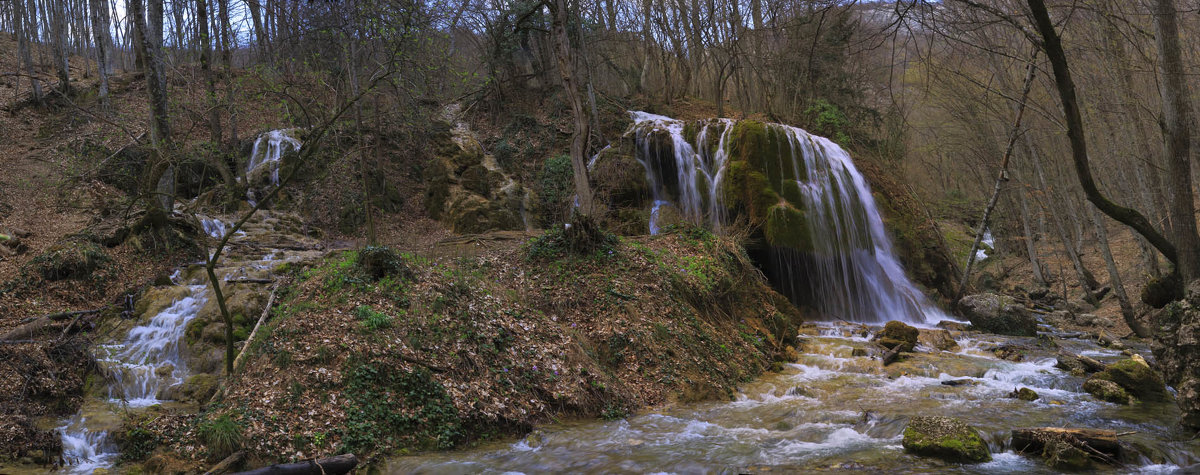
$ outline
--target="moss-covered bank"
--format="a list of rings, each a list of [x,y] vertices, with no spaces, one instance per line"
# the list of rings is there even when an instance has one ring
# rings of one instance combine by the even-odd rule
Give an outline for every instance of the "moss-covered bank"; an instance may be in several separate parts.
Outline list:
[[[217,456],[201,429],[223,417],[253,461],[270,462],[352,451],[366,459],[390,453],[455,447],[498,436],[523,432],[538,423],[565,417],[617,417],[642,407],[672,402],[730,398],[737,387],[793,353],[799,313],[768,286],[739,247],[698,228],[678,228],[660,237],[612,239],[587,256],[567,252],[557,230],[519,247],[470,258],[433,261],[415,255],[397,255],[384,272],[365,272],[357,252],[334,253],[314,267],[294,270],[295,282],[285,290],[268,326],[253,340],[243,368],[202,414],[191,421],[163,418],[161,440],[175,440],[158,451],[193,459]]]

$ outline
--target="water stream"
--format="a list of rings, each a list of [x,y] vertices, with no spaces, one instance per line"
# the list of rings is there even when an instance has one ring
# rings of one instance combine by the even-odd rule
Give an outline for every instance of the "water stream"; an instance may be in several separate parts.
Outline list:
[[[1168,473],[1197,462],[1200,444],[1175,426],[1179,411],[1173,402],[1124,406],[1098,401],[1081,391],[1083,380],[1055,368],[1054,350],[1037,348],[1035,339],[956,332],[958,348],[946,352],[923,347],[907,361],[883,367],[876,357],[852,356],[855,349],[869,348],[871,331],[859,325],[820,323],[802,329],[803,353],[800,360],[743,387],[734,401],[668,407],[616,421],[576,421],[549,425],[518,441],[495,442],[467,451],[396,458],[386,468],[386,473],[714,473],[848,471],[922,473],[1055,473],[1037,459],[1018,455],[1007,446],[1012,428],[1054,426],[1103,428],[1131,434],[1122,436],[1136,454],[1131,464],[1106,470],[1115,473]],[[956,416],[977,427],[989,444],[994,461],[976,465],[959,465],[904,453],[900,436],[910,417],[920,415]],[[1086,340],[1058,340],[1062,348],[1112,362],[1121,355]],[[1020,344],[1034,348],[1019,362],[1000,360],[989,349],[1006,344]],[[1041,397],[1032,403],[1005,396],[1018,387],[1033,388]],[[968,380],[960,386],[943,385],[947,380]]]
[[[172,286],[156,288],[145,296],[163,304],[161,309],[143,317],[112,341],[96,345],[96,359],[109,384],[105,397],[87,399],[78,413],[60,424],[67,471],[74,473],[91,473],[98,468],[107,468],[116,462],[119,452],[108,434],[120,427],[122,412],[163,404],[173,404],[171,390],[182,384],[190,374],[181,346],[189,322],[206,312],[210,319],[215,315],[215,304],[210,302],[210,285],[199,263],[177,269],[171,276]],[[217,272],[221,279],[270,276],[271,270],[283,261],[293,261],[313,257],[314,251],[299,250],[310,244],[304,237],[289,234],[288,229],[296,229],[293,224],[282,224],[281,216],[269,211],[263,211],[232,236]],[[247,170],[248,175],[260,167],[268,166],[271,185],[278,185],[279,161],[283,152],[297,149],[301,143],[290,136],[290,130],[275,130],[263,134],[256,140]],[[230,217],[198,216],[204,233],[216,240],[224,237],[232,226]],[[272,249],[270,245],[279,245],[292,250]],[[226,287],[227,299],[232,290]]]

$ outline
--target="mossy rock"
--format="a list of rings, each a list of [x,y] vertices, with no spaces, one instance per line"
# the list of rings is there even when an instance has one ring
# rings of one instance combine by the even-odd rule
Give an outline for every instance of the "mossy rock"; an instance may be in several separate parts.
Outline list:
[[[74,236],[63,240],[50,247],[46,252],[33,258],[27,265],[29,269],[47,281],[55,281],[69,279],[80,279],[90,277],[92,273],[111,260],[102,247],[96,242],[85,236]]]
[[[463,197],[455,201],[447,211],[452,228],[457,233],[480,233],[495,230],[517,230],[522,228],[521,222],[516,212],[498,203],[489,201],[477,195]]]
[[[1141,292],[1140,297],[1143,302],[1156,309],[1164,307],[1171,302],[1184,298],[1183,287],[1178,273],[1174,272],[1156,278],[1152,278],[1146,283]]]
[[[182,385],[180,392],[184,401],[190,401],[202,404],[206,403],[215,393],[218,387],[219,380],[214,374],[202,373],[189,377]]]
[[[485,197],[489,196],[492,192],[492,188],[488,178],[488,170],[481,165],[474,165],[467,168],[462,173],[460,177],[460,184],[467,190]]]
[[[814,238],[804,211],[793,206],[785,201],[781,201],[780,203],[769,208],[764,232],[768,242],[773,245],[787,247],[802,251],[812,251]]]
[[[1083,386],[1084,391],[1103,401],[1125,405],[1130,404],[1132,398],[1124,388],[1114,382],[1094,377],[1085,382]]]
[[[482,146],[473,138],[469,137],[459,137],[455,139],[459,148],[448,158],[453,165],[455,174],[462,174],[469,166],[478,165],[482,162],[484,155]]]
[[[876,336],[882,346],[890,350],[898,346],[902,347],[900,351],[907,352],[912,352],[917,344],[919,337],[919,330],[902,322],[896,321],[889,321],[884,327]]]
[[[645,168],[635,157],[635,152],[632,140],[623,140],[600,153],[590,170],[589,174],[594,186],[594,200],[605,203],[612,209],[631,208],[644,208],[651,195],[651,191],[647,181]]]
[[[977,463],[990,461],[992,458],[986,442],[981,438],[976,429],[957,419],[938,416],[918,416],[913,418],[903,432],[902,444],[906,451],[917,455],[935,457],[958,463]]]
[[[1036,392],[1031,389],[1024,387],[1022,387],[1009,394],[1009,398],[1017,399],[1030,402],[1034,401],[1040,398],[1040,397]]]
[[[1102,372],[1095,374],[1093,378],[1111,381],[1117,384],[1135,398],[1147,401],[1164,401],[1168,399],[1165,383],[1160,375],[1146,365],[1131,359],[1126,359],[1111,364]]]
[[[446,206],[446,202],[450,195],[450,181],[449,172],[443,160],[435,159],[430,161],[423,174],[423,178],[427,185],[425,196],[425,208],[430,217],[434,219],[440,219],[443,212]]]

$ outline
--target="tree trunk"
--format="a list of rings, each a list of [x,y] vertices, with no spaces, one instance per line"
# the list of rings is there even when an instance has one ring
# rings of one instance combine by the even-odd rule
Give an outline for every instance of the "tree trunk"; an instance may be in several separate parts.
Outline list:
[[[261,51],[269,56],[269,40],[263,25],[262,8],[258,0],[245,0],[249,10],[255,34],[255,38]]]
[[[52,38],[51,42],[55,65],[59,82],[58,91],[64,95],[70,95],[71,89],[69,67],[69,41],[67,37],[67,21],[66,0],[58,0],[47,4],[45,11],[50,17],[50,23]]]
[[[1082,187],[1089,200],[1108,216],[1130,227],[1143,236],[1171,261],[1178,265],[1180,261],[1175,244],[1154,228],[1144,215],[1133,209],[1119,205],[1102,194],[1097,187],[1091,172],[1082,118],[1066,56],[1059,37],[1043,0],[1027,0],[1039,33],[1043,40],[1043,46],[1054,72],[1056,87],[1064,112],[1075,171]],[[1172,195],[1189,197],[1187,204],[1191,206],[1191,189],[1177,191],[1173,186]],[[1190,182],[1190,178],[1177,177],[1172,180],[1172,185],[1178,185],[1180,181]],[[1191,235],[1195,235],[1194,217],[1188,214],[1187,219],[1193,222]],[[1176,32],[1174,46],[1178,52],[1178,37]],[[1170,25],[1174,27],[1174,16],[1172,12]],[[1194,253],[1194,248],[1184,252]],[[1195,268],[1187,271],[1194,272]]]
[[[150,102],[151,136],[154,152],[143,176],[142,189],[143,196],[151,206],[163,210],[170,210],[173,200],[173,189],[174,179],[169,160],[171,145],[167,98],[167,92],[162,81],[163,69],[160,46],[151,42],[155,35],[148,33],[143,0],[129,0],[129,13],[133,18],[135,36],[142,39],[142,49],[145,53],[145,75]],[[160,12],[162,0],[149,0],[153,3],[158,3]]]
[[[1162,118],[1165,145],[1164,154],[1169,176],[1168,184],[1169,202],[1168,211],[1171,217],[1174,245],[1177,251],[1176,269],[1185,284],[1200,276],[1200,237],[1197,233],[1193,196],[1190,154],[1191,138],[1190,95],[1188,90],[1179,41],[1179,34],[1174,0],[1155,0],[1152,5],[1156,45],[1158,50],[1158,64],[1163,111]]]
[[[992,193],[981,220],[972,246],[968,255],[967,261],[959,287],[958,294],[954,300],[956,302],[960,299],[967,288],[971,271],[975,261],[975,256],[984,235],[987,230],[990,217],[996,206],[1004,182],[1008,181],[1008,165],[1019,136],[1027,99],[1034,79],[1036,67],[1036,52],[1029,62],[1022,92],[1017,107],[1007,146],[1003,155]]]
[[[215,146],[221,144],[222,134],[216,88],[216,82],[212,70],[209,18],[207,0],[196,0],[197,33],[200,41],[200,61],[202,73],[205,77],[207,92],[206,105],[208,109],[208,118],[210,133],[210,139]]]
[[[564,0],[555,0],[549,4],[552,16],[552,32],[555,52],[562,82],[572,108],[575,126],[570,150],[573,170],[573,180],[578,201],[578,211],[588,217],[593,211],[592,195],[584,148],[590,134],[590,122],[578,87],[576,70],[573,56],[573,52],[567,30],[569,11]]]
[[[1025,188],[1028,185],[1022,185],[1022,189],[1017,193],[1020,206],[1022,227],[1024,238],[1025,249],[1029,260],[1031,264],[1032,272],[1037,283],[1044,285],[1049,284],[1043,272],[1042,265],[1036,247],[1036,235],[1031,224],[1031,214],[1029,210],[1027,192]],[[1017,180],[1021,183],[1025,183],[1018,175]]]
[[[24,0],[17,0],[12,2],[13,8],[13,24],[18,43],[18,48],[19,62],[24,63],[24,67],[31,83],[32,95],[34,102],[40,103],[42,99],[42,92],[40,82],[36,75],[34,68],[29,38],[30,34],[27,30],[27,20]]]
[[[92,30],[94,38],[97,62],[97,68],[100,82],[98,95],[103,103],[107,104],[109,89],[109,76],[112,72],[111,59],[111,53],[112,43],[110,31],[110,21],[107,0],[90,0]]]
[[[1099,242],[1101,251],[1106,263],[1107,270],[1110,277],[1110,285],[1118,300],[1124,321],[1136,335],[1142,338],[1148,338],[1152,336],[1150,328],[1137,320],[1134,309],[1129,299],[1110,249],[1104,219],[1097,210],[1093,208],[1090,214],[1096,230],[1096,235]]]
[[[1091,291],[1097,283],[1091,273],[1084,267],[1080,258],[1072,244],[1062,218],[1057,208],[1050,206],[1043,206],[1051,221],[1054,229],[1056,230],[1064,251],[1071,262],[1076,274],[1079,283],[1085,293],[1085,299],[1091,303],[1096,303]],[[1033,146],[1031,138],[1027,135],[1026,140],[1027,151],[1032,160],[1041,188],[1047,199],[1055,199],[1046,179],[1042,166],[1040,155]],[[1064,297],[1068,297],[1064,292]]]

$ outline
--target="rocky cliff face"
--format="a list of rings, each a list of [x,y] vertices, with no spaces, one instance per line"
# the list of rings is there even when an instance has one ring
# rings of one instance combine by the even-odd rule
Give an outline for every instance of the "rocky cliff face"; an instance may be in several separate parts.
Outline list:
[[[1173,302],[1159,311],[1155,320],[1157,324],[1155,339],[1156,343],[1153,351],[1167,383],[1177,390],[1177,402],[1183,412],[1180,423],[1186,427],[1193,428],[1200,428],[1200,281],[1194,281],[1188,285],[1185,299]]]

